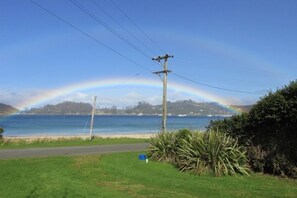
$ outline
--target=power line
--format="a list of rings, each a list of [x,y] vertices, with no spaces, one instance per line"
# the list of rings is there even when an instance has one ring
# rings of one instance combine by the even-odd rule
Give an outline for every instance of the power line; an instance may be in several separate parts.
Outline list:
[[[98,5],[98,3],[93,0],[91,0],[91,1],[94,5],[108,16],[117,24],[123,29],[131,36],[137,41],[144,47],[148,50],[153,54],[155,53],[143,42],[138,38],[137,37],[137,36],[130,31],[122,24],[117,20],[103,8],[102,7]]]
[[[131,47],[137,51],[148,59],[151,60],[151,58],[141,50],[137,47],[134,45],[129,41],[115,31],[109,26],[101,20],[94,14],[86,8],[81,5],[80,3],[75,0],[69,0],[69,2],[76,6],[78,8],[94,20],[98,23],[102,25],[106,28],[112,33],[123,41]],[[157,64],[156,62],[153,63]]]
[[[148,40],[154,45],[163,53],[165,54],[164,50],[162,50],[162,48],[155,42],[153,40],[149,35],[145,33],[145,31],[132,20],[128,15],[129,14],[125,14],[127,13],[123,11],[125,10],[123,10],[112,0],[109,1],[112,3],[125,17],[126,15],[126,17],[139,31],[143,33]]]
[[[153,72],[145,67],[134,61],[125,55],[121,53],[109,46],[99,40],[82,30],[76,26],[67,21],[46,8],[42,6],[36,2],[32,0],[30,0],[31,2],[32,3],[38,7],[61,21],[72,28],[78,31],[82,34],[99,44],[103,46],[116,54],[127,60],[137,66],[141,68],[150,73],[154,73]],[[178,77],[196,84],[198,84],[212,88],[217,89],[234,92],[250,94],[256,94],[258,95],[263,93],[256,92],[252,92],[239,90],[226,88],[215,86],[210,85],[205,83],[199,82],[172,72],[172,74]],[[113,0],[109,0],[111,1]]]
[[[41,9],[45,11],[51,15],[58,19],[67,25],[83,34],[84,35],[92,40],[108,49],[118,55],[132,63],[137,66],[140,67],[148,72],[153,73],[152,71],[134,61],[125,55],[124,55],[116,50],[109,46],[82,30],[77,27],[51,11],[32,0],[30,0],[31,2],[32,3]]]
[[[259,95],[264,93],[256,92],[252,92],[240,90],[234,89],[225,88],[216,86],[213,86],[205,83],[199,82],[195,80],[193,80],[189,78],[179,75],[173,72],[171,73],[175,76],[191,82],[197,84],[205,86],[212,88],[226,91],[235,92],[249,94],[254,94]]]
[[[74,0],[69,0],[69,2],[76,6],[78,8],[94,20],[98,23],[102,25],[112,33],[123,41],[134,49],[147,58],[149,59],[151,58],[147,55],[141,50],[119,34],[109,26],[101,20],[94,14],[86,8],[85,8],[78,2]]]
[[[225,88],[211,85],[204,83],[196,81],[181,75],[179,75],[175,73],[172,74],[174,75],[185,80],[192,82],[196,84],[198,84],[209,87],[217,89],[219,89],[227,91],[243,93],[251,94],[255,94],[260,95],[260,94],[264,94],[269,90],[261,91],[253,92],[240,90],[234,89]],[[186,63],[187,64],[192,64],[192,62],[185,59],[178,58],[179,61],[182,62]],[[201,64],[200,66],[202,66]],[[205,65],[204,67],[206,67]]]

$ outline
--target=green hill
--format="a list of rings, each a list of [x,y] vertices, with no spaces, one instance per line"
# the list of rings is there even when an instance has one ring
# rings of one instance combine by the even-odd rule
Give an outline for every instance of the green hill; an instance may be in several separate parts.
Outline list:
[[[213,115],[231,115],[235,113],[229,108],[227,108],[217,103],[213,102],[197,102],[190,100],[183,100],[181,101],[172,102],[168,101],[167,104],[167,110],[168,114],[175,115],[196,115],[200,116]],[[147,114],[161,114],[162,112],[162,105],[152,105],[146,102],[139,102],[137,106],[134,107],[129,109],[129,112],[131,113],[140,114],[138,113]],[[232,107],[242,111],[247,111],[249,110],[251,106],[232,106]]]
[[[201,116],[218,115],[229,116],[235,113],[229,109],[217,103],[211,102],[210,103],[204,102],[201,103],[190,100],[181,100],[183,101],[170,102],[170,100],[167,104],[167,111],[169,115],[190,115]],[[91,114],[92,109],[92,105],[88,103],[76,102],[70,102],[69,101],[53,105],[49,104],[39,108],[33,108],[24,112],[25,114],[62,115],[82,115]],[[146,102],[138,102],[137,106],[129,107],[123,109],[119,109],[115,106],[108,108],[101,108],[96,110],[96,114],[115,115],[158,115],[162,114],[162,105],[152,105]],[[244,111],[248,111],[251,106],[231,106]]]
[[[19,110],[16,108],[10,105],[5,104],[1,103],[0,104],[0,115],[5,115],[17,113]]]
[[[49,115],[76,115],[74,114],[79,115],[90,114],[92,109],[92,107],[90,104],[86,103],[79,102],[73,102],[68,101],[54,105],[50,105],[50,104],[43,106],[45,107],[37,108],[33,108],[25,112],[26,114],[30,114]]]

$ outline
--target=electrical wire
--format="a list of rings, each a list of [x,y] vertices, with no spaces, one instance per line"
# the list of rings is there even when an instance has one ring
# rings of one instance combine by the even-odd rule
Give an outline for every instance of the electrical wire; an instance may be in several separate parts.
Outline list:
[[[41,9],[45,11],[56,18],[63,22],[65,24],[76,30],[81,33],[85,36],[96,42],[96,43],[101,45],[118,55],[132,63],[137,66],[143,69],[148,72],[153,73],[153,72],[140,64],[131,59],[125,55],[116,50],[104,43],[87,33],[76,26],[67,21],[61,17],[57,15],[48,9],[42,6],[36,2],[32,0],[30,0],[31,2],[32,3]]]
[[[212,88],[226,91],[233,92],[241,93],[250,94],[261,95],[264,93],[257,92],[253,92],[240,90],[234,89],[225,88],[211,85],[193,80],[189,78],[185,77],[175,73],[175,72],[170,73],[177,77],[181,78],[190,82],[201,85]]]
[[[95,6],[103,12],[111,19],[123,29],[132,37],[144,47],[149,51],[151,52],[149,53],[155,54],[147,45],[138,38],[137,37],[137,36],[130,31],[122,24],[109,13],[102,7],[98,5],[98,3],[93,0],[90,0]]]
[[[196,81],[181,75],[175,73],[171,73],[174,75],[185,80],[192,82],[196,84],[198,84],[209,87],[217,89],[219,89],[227,91],[243,93],[252,94],[264,94],[268,91],[267,90],[263,91],[254,92],[239,90],[226,88],[220,87],[215,86],[200,82]],[[192,62],[189,62],[189,61],[185,59],[180,59],[179,57],[179,62],[183,62],[187,64],[192,64]]]
[[[114,30],[109,26],[105,23],[98,17],[89,10],[81,5],[80,3],[75,0],[69,0],[70,4],[71,3],[86,14],[98,23],[102,25],[112,33],[123,41],[131,47],[150,60],[151,60],[151,57],[150,57],[137,47],[129,41],[123,37]]]
[[[142,33],[154,46],[155,44],[155,48],[156,46],[160,51],[161,52],[165,54],[164,50],[155,42],[153,40],[146,32],[145,34],[145,31],[132,20],[125,11],[118,6],[113,0],[110,0],[110,2],[126,17],[141,33],[142,31]]]
[[[145,67],[134,61],[125,55],[124,55],[111,47],[92,36],[80,29],[76,26],[67,21],[61,17],[57,15],[48,9],[42,6],[36,2],[32,0],[30,0],[31,2],[32,3],[38,7],[61,21],[72,28],[78,31],[85,36],[108,49],[118,55],[132,63],[137,66],[141,68],[150,73],[154,73],[153,72]],[[216,89],[227,91],[242,93],[249,94],[257,94],[257,95],[262,94],[264,93],[254,92],[245,91],[234,89],[224,88],[222,87],[214,86],[204,83],[193,80],[187,77],[185,77],[175,73],[175,72],[170,73],[173,74],[175,76],[191,82],[197,84],[205,86]]]

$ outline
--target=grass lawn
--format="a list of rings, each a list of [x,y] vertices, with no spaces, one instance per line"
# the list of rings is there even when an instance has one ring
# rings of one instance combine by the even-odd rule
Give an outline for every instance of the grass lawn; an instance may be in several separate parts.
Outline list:
[[[138,153],[116,153],[118,154],[95,155],[72,157],[55,157],[39,158],[4,160],[0,160],[0,197],[10,198],[15,197],[113,197],[181,197],[185,198],[190,197],[297,197],[297,180],[285,179],[265,175],[239,176],[215,177],[208,175],[200,176],[196,176],[180,172],[170,165],[150,161],[147,165],[144,161],[138,160]]]
[[[96,145],[117,144],[121,144],[142,143],[150,141],[148,139],[138,138],[105,138],[95,137],[91,142],[89,139],[77,138],[69,138],[51,139],[43,138],[30,141],[22,139],[16,140],[4,140],[0,141],[0,149],[16,149],[21,148],[19,149],[26,148],[49,147],[56,147],[77,146],[92,146]]]

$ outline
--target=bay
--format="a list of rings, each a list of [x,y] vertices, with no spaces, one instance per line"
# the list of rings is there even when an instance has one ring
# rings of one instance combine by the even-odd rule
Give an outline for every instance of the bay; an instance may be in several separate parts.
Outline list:
[[[62,135],[69,136],[88,135],[90,126],[91,116],[87,115],[13,115],[15,116],[0,117],[0,127],[4,128],[4,136],[41,136]],[[156,133],[160,131],[162,119],[160,116],[145,116],[109,115],[96,115],[94,119],[94,127],[93,134],[96,135],[123,134],[146,133]],[[168,116],[167,121],[167,130],[177,130],[187,128],[197,130],[204,130],[211,120],[216,120],[223,119],[223,117],[216,116],[212,117],[202,116],[187,116],[183,117],[175,116]]]

